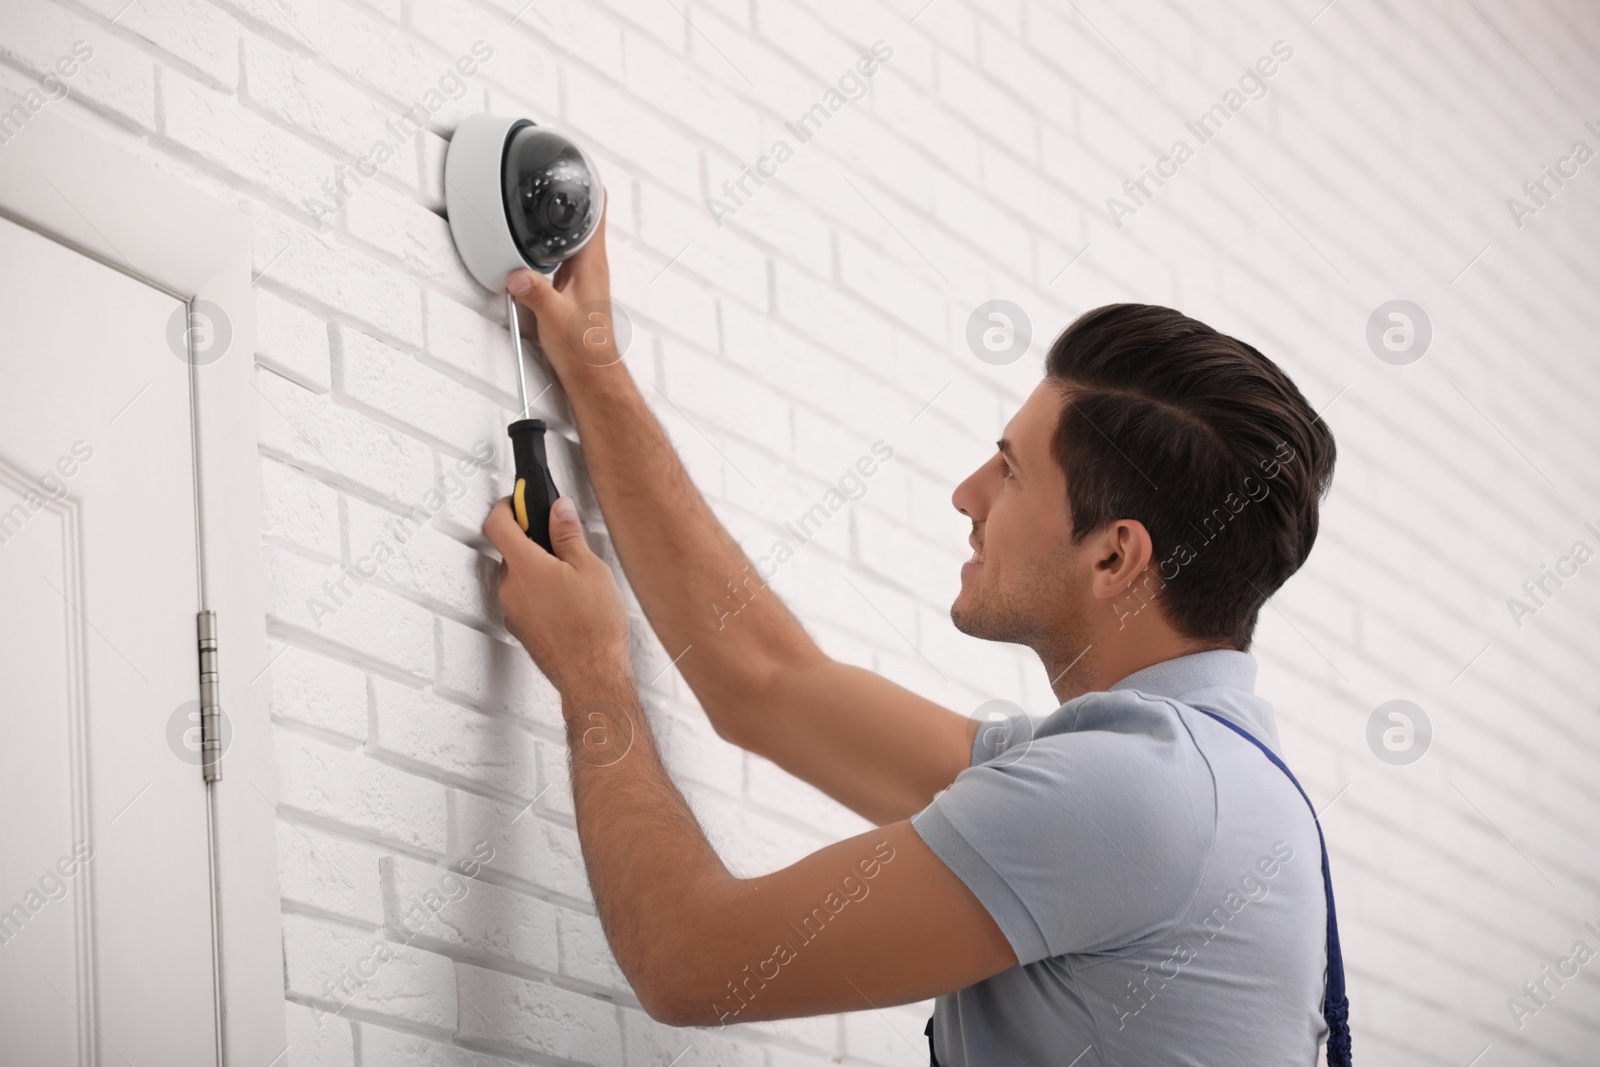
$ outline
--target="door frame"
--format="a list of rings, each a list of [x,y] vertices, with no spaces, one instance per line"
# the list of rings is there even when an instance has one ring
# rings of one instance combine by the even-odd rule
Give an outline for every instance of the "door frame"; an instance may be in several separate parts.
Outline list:
[[[218,1021],[223,1065],[275,1064],[286,1049],[279,884],[275,850],[278,781],[271,751],[266,651],[264,575],[259,563],[261,506],[254,354],[256,331],[249,220],[244,214],[48,110],[37,115],[5,146],[0,168],[0,214],[186,302],[205,301],[221,310],[231,329],[231,341],[219,358],[191,369],[191,407],[194,438],[198,553],[205,608],[217,612],[220,701],[232,730],[220,780],[211,783],[213,948],[218,962]]]

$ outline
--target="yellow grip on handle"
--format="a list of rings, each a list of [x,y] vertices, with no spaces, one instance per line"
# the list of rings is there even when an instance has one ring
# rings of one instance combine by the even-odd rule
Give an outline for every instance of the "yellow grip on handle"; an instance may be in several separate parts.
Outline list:
[[[529,527],[529,520],[526,508],[525,498],[526,480],[520,477],[516,479],[512,500],[516,521],[521,529],[526,533]]]

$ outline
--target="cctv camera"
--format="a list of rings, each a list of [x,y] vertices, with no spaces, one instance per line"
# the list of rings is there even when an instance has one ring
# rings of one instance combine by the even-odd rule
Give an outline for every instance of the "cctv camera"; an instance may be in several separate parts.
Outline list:
[[[445,166],[446,203],[451,231],[463,261],[475,279],[491,291],[503,290],[506,277],[516,269],[531,268],[549,274],[593,237],[603,210],[604,192],[596,164],[581,148],[555,131],[527,120],[474,114],[460,123],[448,147]]]

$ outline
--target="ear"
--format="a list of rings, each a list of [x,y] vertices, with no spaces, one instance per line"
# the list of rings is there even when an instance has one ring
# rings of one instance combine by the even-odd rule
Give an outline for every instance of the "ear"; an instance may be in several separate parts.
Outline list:
[[[1099,599],[1109,599],[1125,595],[1134,584],[1145,580],[1154,558],[1153,543],[1144,523],[1131,519],[1117,519],[1088,538],[1094,557],[1094,570],[1091,585],[1091,594]]]

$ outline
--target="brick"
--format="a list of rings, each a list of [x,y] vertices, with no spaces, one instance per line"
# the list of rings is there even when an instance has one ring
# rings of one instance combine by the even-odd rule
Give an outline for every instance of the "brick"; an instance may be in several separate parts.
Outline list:
[[[336,492],[291,465],[263,457],[261,464],[263,515],[262,531],[264,535],[283,539],[308,552],[332,560],[340,555],[339,521]]]
[[[257,342],[256,357],[262,364],[312,390],[325,393],[331,389],[331,361],[328,325],[309,310],[259,287],[256,291]]]
[[[553,110],[558,99],[556,55],[522,32],[519,24],[508,29],[506,17],[489,14],[460,0],[437,0],[433,3],[413,7],[410,14],[413,28],[427,40],[455,55],[471,55],[474,45],[481,41],[493,49],[493,55],[482,66],[479,78],[488,84],[502,86],[538,108]]]
[[[310,636],[335,643],[402,671],[427,675],[433,666],[432,618],[428,611],[368,582],[359,584],[345,568],[316,562],[270,545],[264,549],[269,616]]]
[[[41,78],[51,76],[59,79],[69,96],[151,131],[156,127],[156,68],[148,55],[93,22],[52,4],[17,4],[8,6],[6,38],[0,42],[0,54]],[[87,59],[79,59],[73,51],[78,41],[84,42]],[[50,88],[36,83],[28,87],[44,97]],[[16,134],[15,126],[6,126],[7,137]]]
[[[841,840],[870,830],[871,823],[834,801],[818,790],[783,770],[771,762],[751,754],[746,756],[748,794],[751,801],[776,814],[782,814],[814,826]]]
[[[432,694],[388,679],[376,678],[372,682],[377,726],[376,745],[380,750],[510,795],[530,798],[536,794],[533,771],[533,740],[527,731],[502,718],[493,717],[449,703]]]
[[[703,283],[676,269],[664,270],[667,261],[652,266],[642,257],[630,257],[612,267],[614,303],[622,305],[637,327],[659,327],[661,331],[670,331],[706,350],[715,350],[718,341],[716,302]],[[644,351],[636,328],[631,357],[636,370]]]
[[[279,812],[277,827],[277,848],[279,877],[285,902],[327,913],[366,927],[378,928],[384,921],[383,899],[379,868],[380,851],[369,845],[338,837]]]
[[[271,211],[257,211],[252,246],[253,276],[295,293],[309,306],[321,306],[354,319],[369,333],[414,348],[421,345],[421,286],[407,275]]]
[[[787,402],[762,384],[685,346],[665,341],[662,346],[663,390],[669,404],[699,423],[709,423],[751,441],[776,454],[783,455],[789,452],[791,443]],[[658,394],[649,398],[657,406],[663,403]]]
[[[303,915],[285,914],[283,920],[286,990],[290,995],[318,1000],[322,1026],[349,1025],[339,1013],[346,1008],[353,1012],[369,1013],[430,1027],[453,1030],[457,1020],[452,963],[447,958],[380,938],[369,933]]]
[[[266,370],[257,374],[262,447],[295,466],[317,472],[342,489],[362,488],[406,506],[421,500],[433,481],[431,455],[424,444]]]
[[[880,317],[862,307],[857,301],[780,261],[775,264],[776,310],[784,321],[834,352],[848,358],[861,353],[885,353],[892,349],[892,331]]]
[[[563,974],[610,991],[631,996],[631,989],[617,964],[606,940],[600,920],[594,915],[562,908],[557,916],[561,950],[561,969]]]
[[[500,804],[472,794],[456,792],[451,837],[457,841],[486,842],[494,851],[494,858],[485,864],[489,869],[502,872],[541,888],[580,900],[588,900],[589,893],[576,833],[546,820],[523,805]]]
[[[269,677],[271,688],[271,710],[274,717],[298,722],[342,735],[358,742],[366,740],[368,729],[367,677],[359,670],[341,662],[292,645],[269,649]]]
[[[558,693],[537,669],[520,645],[447,620],[440,620],[440,656],[437,686],[487,711],[517,715],[552,730],[563,730]]]
[[[445,443],[463,453],[471,453],[478,444],[499,437],[503,419],[498,407],[478,393],[405,354],[359,331],[341,328],[336,333],[335,355],[339,391],[355,403],[403,423],[406,427]]]
[[[623,29],[620,23],[596,6],[566,5],[535,9],[525,7],[522,0],[493,0],[494,5],[509,17],[518,17],[519,25],[552,43],[561,54],[576,57],[612,79],[620,81],[623,76]]]
[[[395,1064],[405,1064],[411,1067],[505,1067],[509,1061],[451,1044],[446,1044],[413,1034],[400,1032],[366,1022],[356,1023],[356,1030],[360,1037],[363,1067],[384,1067]]]
[[[447,220],[442,212],[407,196],[393,192],[376,182],[369,182],[346,201],[340,220],[346,233],[400,261],[406,270],[465,300],[479,300],[483,291],[467,270],[456,250]]]
[[[443,852],[446,844],[445,789],[437,783],[381,764],[360,754],[280,728],[275,731],[277,763],[282,781],[282,804],[319,817],[335,819],[353,828],[413,847]]]
[[[552,904],[461,874],[459,863],[443,869],[404,857],[386,857],[382,862],[389,933],[401,942],[460,956],[499,961],[553,973],[558,969],[557,924],[558,909]]]
[[[284,1006],[288,1049],[283,1062],[290,1067],[355,1067],[353,1031],[350,1023],[338,1017],[322,1018],[314,1008],[287,1001]]]
[[[305,212],[316,214],[327,197],[333,173],[331,160],[304,141],[241,106],[234,98],[169,71],[161,79],[162,134],[214,165]]]
[[[486,1045],[604,1067],[622,1062],[622,1043],[611,1005],[551,985],[547,982],[531,981],[460,963],[457,968],[460,1009],[460,1036]]]
[[[517,389],[515,357],[503,314],[498,320],[488,317],[477,308],[428,289],[424,294],[425,350],[432,358],[469,375],[495,390],[509,401],[515,398]],[[534,394],[541,393],[549,383],[529,361],[529,389]],[[503,306],[503,301],[495,301],[496,307]]]
[[[133,10],[124,10],[120,0],[90,0],[89,7],[106,19],[115,17],[117,26],[148,41],[182,63],[194,68],[223,89],[231,90],[236,87],[239,75],[239,27],[231,17],[211,6],[176,0],[144,0]]]
[[[684,62],[681,56],[658,45],[643,35],[624,35],[625,86],[635,98],[647,100],[670,116],[739,158],[752,161],[763,147],[759,139],[759,114],[734,96],[711,86],[696,68]]]
[[[415,182],[417,160],[411,139],[390,126],[393,116],[344,76],[258,37],[250,36],[243,40],[246,99],[280,123],[323,141],[346,162],[360,165],[358,174],[348,177],[343,191],[357,197],[374,172],[407,184]],[[330,205],[340,199],[328,195]]]
[[[754,307],[766,306],[768,287],[765,255],[733,227],[714,225],[704,205],[683,200],[653,183],[645,183],[641,197],[641,215],[646,220],[640,231],[644,240],[664,257],[659,270],[683,271],[708,279],[720,290],[731,293]]]

